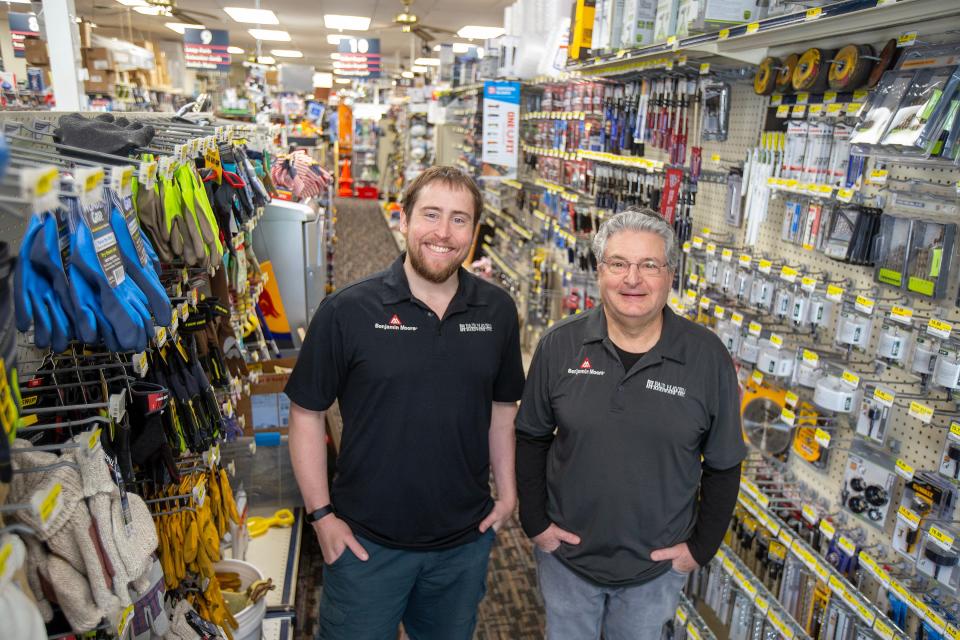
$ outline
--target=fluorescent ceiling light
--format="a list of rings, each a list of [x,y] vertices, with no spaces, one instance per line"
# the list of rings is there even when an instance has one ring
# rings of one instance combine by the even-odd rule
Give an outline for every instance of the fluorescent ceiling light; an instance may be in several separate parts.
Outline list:
[[[414,65],[429,66],[439,66],[441,62],[439,58],[418,58],[414,60]]]
[[[441,51],[441,45],[439,44],[435,45],[434,45],[432,49],[433,52],[437,52]]]
[[[225,7],[224,10],[234,21],[242,23],[249,23],[267,25],[276,25],[280,23],[273,11],[265,9],[244,8],[236,7]]]
[[[328,72],[315,72],[313,75],[313,87],[328,88],[332,87],[333,81],[333,74]]]
[[[327,29],[345,30],[366,31],[369,27],[371,21],[370,17],[340,15],[332,14],[324,15],[324,23]]]
[[[271,50],[271,55],[282,58],[300,58],[304,57],[303,51],[295,50],[273,49],[275,50]]]
[[[258,63],[266,65],[272,65],[276,62],[274,58],[270,56],[260,56],[256,59]]]
[[[144,0],[117,0],[117,2],[125,6],[131,7],[140,6],[148,6],[148,3]],[[18,3],[26,3],[28,0],[12,0],[13,2]]]
[[[411,79],[415,77],[413,72],[411,71],[403,71],[400,75],[404,78]]]
[[[330,54],[330,58],[334,60],[338,60],[341,59],[341,54],[338,52],[333,52]]]
[[[243,55],[245,54],[245,50],[239,47],[233,46],[229,46],[228,49],[228,53],[236,55]]]
[[[344,78],[338,78],[334,81],[338,84],[348,84],[352,82],[350,79]]]
[[[134,6],[133,9],[137,12],[146,15],[156,16],[163,15],[167,16],[172,15],[167,7],[148,5],[143,6]]]
[[[353,36],[342,34],[328,34],[326,37],[328,44],[334,45],[338,45],[343,40],[349,40],[353,38]]]
[[[471,48],[476,46],[475,45],[459,42],[455,42],[451,44],[453,53],[460,54],[467,53]],[[434,46],[432,50],[435,52],[441,51],[441,45],[439,44]]]
[[[205,26],[201,25],[185,23],[179,23],[169,22],[164,25],[169,29],[183,35],[186,29],[205,29]]]
[[[283,30],[257,29],[249,29],[248,32],[253,37],[258,40],[271,41],[280,41],[287,42],[291,41],[291,36],[287,31]]]
[[[496,27],[473,25],[467,25],[460,29],[456,34],[460,37],[470,39],[476,39],[483,40],[495,38],[505,33],[505,29],[500,27]]]
[[[411,66],[411,71],[415,73],[426,73],[428,72],[430,68],[426,66],[416,65]]]

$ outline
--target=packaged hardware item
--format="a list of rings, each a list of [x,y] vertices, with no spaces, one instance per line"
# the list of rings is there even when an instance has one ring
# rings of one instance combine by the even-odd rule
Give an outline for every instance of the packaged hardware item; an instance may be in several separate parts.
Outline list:
[[[918,220],[914,222],[910,243],[910,251],[907,263],[907,290],[935,300],[946,296],[957,224]]]
[[[928,471],[917,471],[912,479],[906,483],[899,507],[892,542],[894,549],[908,558],[917,559],[925,523],[944,521],[949,521],[952,517],[956,500],[956,487],[945,479]]]
[[[630,47],[646,46],[654,42],[654,31],[657,12],[657,0],[626,0],[623,19],[621,41],[620,46],[625,48]]]
[[[655,21],[655,25],[654,42],[660,42],[665,41],[668,37],[676,33],[677,17],[680,3],[679,0],[657,0],[657,11]]]
[[[893,117],[897,112],[904,97],[914,81],[914,77],[920,74],[929,75],[932,71],[924,70],[919,72],[909,71],[895,71],[886,73],[881,80],[869,103],[862,111],[863,115],[850,139],[852,145],[874,145],[878,144],[887,130]]]
[[[960,570],[958,566],[960,562],[960,550],[956,545],[957,532],[952,526],[943,524],[932,524],[924,534],[921,550],[917,559],[917,567],[920,572],[931,577],[942,585],[956,592],[960,583]]]
[[[948,431],[940,461],[939,472],[946,477],[956,480],[960,479],[960,427],[954,426],[958,423],[954,423]]]
[[[855,442],[848,457],[841,496],[843,507],[860,519],[878,528],[883,527],[890,509],[893,492],[896,482],[896,475],[892,470],[893,464],[889,459]]]
[[[913,221],[909,219],[884,214],[882,217],[880,235],[880,254],[878,258],[875,279],[879,282],[903,289],[904,281],[904,274],[907,270],[907,257],[910,246],[910,240]]]
[[[894,397],[892,390],[881,387],[870,387],[865,390],[857,416],[856,433],[867,440],[882,444],[885,439],[887,426],[890,414],[891,403],[885,399]]]
[[[918,72],[891,120],[886,132],[880,142],[883,146],[908,147],[923,146],[920,142],[923,133],[932,131],[935,123],[931,119],[943,100],[944,88],[951,76],[952,68],[942,68],[934,70],[923,70]]]

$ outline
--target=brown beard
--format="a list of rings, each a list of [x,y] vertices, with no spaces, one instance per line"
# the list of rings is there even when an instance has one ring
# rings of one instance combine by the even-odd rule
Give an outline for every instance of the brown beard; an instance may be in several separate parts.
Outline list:
[[[460,267],[459,262],[454,262],[448,267],[441,271],[431,271],[421,258],[421,250],[418,246],[416,249],[411,248],[408,252],[411,266],[416,273],[428,281],[437,284],[441,284],[447,281]]]

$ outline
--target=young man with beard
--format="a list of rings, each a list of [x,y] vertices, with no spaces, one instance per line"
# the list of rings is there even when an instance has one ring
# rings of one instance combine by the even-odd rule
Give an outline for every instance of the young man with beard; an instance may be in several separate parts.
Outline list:
[[[707,329],[675,315],[666,305],[680,253],[672,228],[657,214],[628,209],[603,222],[593,241],[602,305],[557,324],[543,336],[532,362],[517,421],[517,454],[521,525],[534,542],[540,586],[546,604],[547,640],[614,640],[658,640],[663,623],[672,617],[688,573],[708,563],[718,549],[737,500],[741,462],[746,452],[740,430],[738,384],[732,360],[720,340]]]
[[[507,292],[468,273],[461,266],[469,251],[483,200],[473,180],[453,167],[432,167],[421,174],[405,191],[400,225],[409,249],[390,268],[346,287],[327,297],[317,310],[285,392],[290,397],[289,448],[298,484],[323,552],[325,563],[319,637],[325,640],[395,640],[399,622],[413,640],[470,640],[476,623],[476,609],[485,591],[487,562],[496,531],[516,507],[513,423],[523,385],[517,310]],[[328,488],[324,436],[324,411],[337,399],[343,420],[342,443],[332,488]],[[491,499],[489,482],[491,468],[497,488],[497,501]]]

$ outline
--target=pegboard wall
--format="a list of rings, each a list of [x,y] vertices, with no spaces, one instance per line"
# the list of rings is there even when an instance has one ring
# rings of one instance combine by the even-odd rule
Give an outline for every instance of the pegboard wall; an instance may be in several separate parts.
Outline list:
[[[957,271],[960,266],[955,251],[951,261],[952,282],[945,299],[936,302],[875,282],[873,267],[853,265],[831,259],[824,254],[780,239],[786,202],[813,198],[786,192],[772,192],[768,212],[755,246],[745,247],[745,229],[724,223],[727,185],[706,183],[700,185],[694,212],[694,232],[724,248],[773,261],[775,272],[783,265],[794,267],[804,276],[816,277],[818,293],[831,283],[844,288],[844,301],[860,294],[876,300],[871,341],[865,350],[850,353],[834,342],[841,304],[833,304],[830,322],[815,332],[796,333],[792,328],[737,305],[714,290],[701,292],[719,304],[743,313],[747,320],[756,320],[764,326],[763,342],[771,330],[783,336],[786,349],[806,348],[817,352],[823,360],[860,375],[860,389],[870,393],[878,381],[897,392],[883,446],[872,447],[893,461],[900,459],[917,470],[935,471],[939,468],[951,419],[958,419],[958,405],[945,390],[921,385],[920,377],[903,368],[880,363],[874,358],[882,325],[893,305],[908,307],[914,311],[912,333],[923,333],[930,317],[957,325],[960,321],[960,311],[957,307]],[[831,433],[829,463],[822,470],[791,454],[786,467],[798,483],[797,499],[815,506],[822,516],[830,516],[841,531],[881,560],[895,563],[900,560],[890,544],[904,482],[897,482],[888,516],[882,527],[866,523],[840,508],[846,465],[853,440],[856,415],[838,417],[835,423],[824,428]],[[755,95],[750,84],[738,83],[733,85],[730,136],[725,143],[704,143],[704,168],[726,170],[730,164],[741,164],[759,141],[771,99]],[[910,191],[932,185],[953,188],[960,179],[960,169],[942,163],[902,162],[880,157],[869,160],[865,175],[875,166],[883,166],[890,172],[885,185],[865,184],[855,198],[864,204],[883,208],[893,191]],[[936,411],[929,425],[907,414],[912,399],[923,403]],[[694,270],[705,264],[702,257],[687,262]],[[747,364],[741,373],[747,378],[753,369]],[[681,279],[682,288],[687,286],[689,271]],[[800,392],[801,399],[809,399],[813,392]],[[903,361],[909,366],[911,355],[909,351]],[[785,385],[796,392],[798,385]]]

